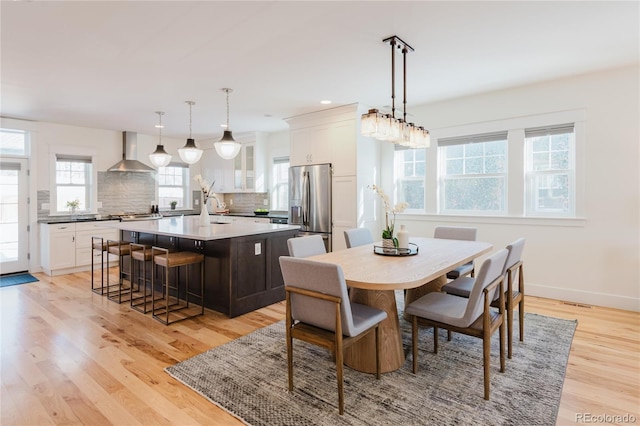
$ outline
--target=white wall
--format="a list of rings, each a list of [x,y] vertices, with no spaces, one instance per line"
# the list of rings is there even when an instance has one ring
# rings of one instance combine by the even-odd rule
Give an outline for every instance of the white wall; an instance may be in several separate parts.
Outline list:
[[[398,223],[406,223],[412,235],[432,236],[434,226],[445,224],[478,227],[478,240],[489,241],[498,249],[519,237],[527,238],[524,254],[526,293],[533,295],[589,304],[639,311],[640,307],[640,180],[639,172],[640,110],[639,68],[634,66],[502,91],[411,108],[417,122],[431,130],[567,110],[585,109],[586,146],[578,147],[584,154],[583,184],[584,220],[571,221],[533,220],[520,217],[494,218],[439,217],[435,215],[415,215],[399,218]],[[435,153],[435,148],[430,148],[428,154]]]

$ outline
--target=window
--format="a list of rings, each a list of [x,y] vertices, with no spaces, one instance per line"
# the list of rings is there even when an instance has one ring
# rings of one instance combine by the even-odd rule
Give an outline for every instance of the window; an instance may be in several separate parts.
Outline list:
[[[439,212],[445,213],[506,214],[507,150],[507,132],[496,133],[438,140],[439,163]]]
[[[396,174],[395,178],[396,186],[396,202],[407,202],[409,205],[408,210],[424,210],[425,206],[425,190],[424,185],[425,181],[426,161],[426,149],[416,149],[396,148],[395,155],[395,168]]]
[[[9,156],[27,156],[27,134],[25,131],[8,129],[0,129],[0,155]]]
[[[73,203],[77,201],[77,211],[91,211],[92,189],[92,157],[56,154],[55,169],[55,187],[56,213],[65,213],[70,211],[70,207],[67,203]]]
[[[189,209],[190,201],[189,195],[190,191],[190,186],[189,167],[185,165],[173,163],[165,167],[158,167],[158,206],[162,209],[170,209],[171,201],[177,201],[176,209]]]
[[[289,161],[289,157],[278,157],[273,159],[272,174],[271,174],[273,182],[272,181],[271,200],[271,210],[278,211],[288,211],[288,207],[289,199],[288,201],[289,191],[288,174],[290,162]]]
[[[565,216],[574,215],[575,196],[574,125],[569,124],[560,126],[525,129],[525,141],[526,159],[525,163],[526,199],[526,213],[531,216],[542,215],[554,215]]]

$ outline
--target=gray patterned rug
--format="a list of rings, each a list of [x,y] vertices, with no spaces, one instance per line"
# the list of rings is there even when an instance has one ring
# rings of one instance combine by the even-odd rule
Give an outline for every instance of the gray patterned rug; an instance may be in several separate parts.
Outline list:
[[[556,420],[568,356],[577,322],[531,314],[525,314],[525,341],[520,343],[515,335],[513,358],[507,361],[505,374],[499,372],[498,340],[496,334],[492,340],[491,379],[491,401],[483,400],[482,344],[480,339],[455,334],[451,342],[446,342],[446,332],[441,332],[439,354],[432,354],[433,334],[431,329],[420,328],[419,374],[411,374],[411,354],[401,369],[382,375],[378,382],[373,375],[361,373],[346,367],[344,381],[345,415],[339,416],[337,406],[337,391],[334,365],[328,351],[299,341],[294,342],[294,393],[287,392],[286,348],[284,322],[279,322],[167,368],[168,373],[222,408],[251,425],[434,425],[554,425]],[[405,353],[410,353],[411,339],[410,323],[400,319],[403,330]]]

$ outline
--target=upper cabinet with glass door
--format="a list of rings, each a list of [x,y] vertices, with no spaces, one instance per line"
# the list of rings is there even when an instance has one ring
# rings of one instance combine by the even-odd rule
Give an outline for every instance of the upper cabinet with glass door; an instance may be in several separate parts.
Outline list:
[[[247,143],[242,145],[240,152],[234,159],[234,192],[256,192],[256,181],[255,152],[256,150],[255,143]]]

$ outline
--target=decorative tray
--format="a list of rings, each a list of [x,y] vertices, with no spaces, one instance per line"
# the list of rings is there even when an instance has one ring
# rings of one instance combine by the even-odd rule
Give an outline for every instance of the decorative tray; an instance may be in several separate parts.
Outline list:
[[[269,213],[269,211],[254,211],[254,214],[258,216],[262,216],[270,214]]]
[[[409,248],[389,248],[381,246],[374,245],[374,253],[379,255],[390,256],[409,256],[418,254],[419,247],[413,243],[409,243]]]

